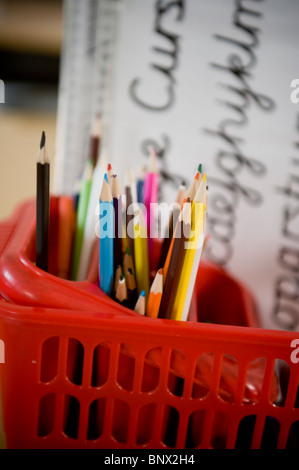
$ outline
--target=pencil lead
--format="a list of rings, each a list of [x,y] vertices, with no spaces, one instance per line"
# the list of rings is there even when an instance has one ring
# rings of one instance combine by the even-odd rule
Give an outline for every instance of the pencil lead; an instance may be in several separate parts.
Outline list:
[[[45,138],[45,132],[43,131],[42,133],[40,145],[40,149],[42,149],[45,145],[46,136]]]
[[[45,133],[43,130],[40,143],[40,146],[37,153],[37,163],[43,164],[50,163],[46,149],[46,146],[45,142],[46,140]]]
[[[201,162],[198,166],[198,170],[201,174],[202,172],[202,166]]]

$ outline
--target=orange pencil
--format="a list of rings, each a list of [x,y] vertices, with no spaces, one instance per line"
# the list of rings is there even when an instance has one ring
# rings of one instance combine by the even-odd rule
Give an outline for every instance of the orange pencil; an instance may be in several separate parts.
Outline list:
[[[58,276],[64,279],[70,279],[71,262],[75,225],[76,216],[74,211],[73,198],[68,196],[63,196],[59,198],[58,205],[59,222],[58,225]]]
[[[146,312],[146,316],[153,318],[157,318],[158,316],[161,301],[162,297],[163,287],[163,270],[162,268],[158,270],[151,286],[149,296],[147,308]]]

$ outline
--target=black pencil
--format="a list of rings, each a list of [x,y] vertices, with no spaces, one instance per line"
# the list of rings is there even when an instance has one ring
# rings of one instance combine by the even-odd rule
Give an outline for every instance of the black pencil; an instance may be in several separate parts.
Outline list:
[[[118,181],[117,175],[111,175],[111,191],[113,200],[114,214],[114,272],[118,266],[122,264],[122,197]]]
[[[46,138],[43,130],[40,145],[37,157],[37,176],[36,199],[36,266],[45,271],[48,271],[48,254],[49,232],[49,215],[50,173],[50,165],[47,154],[45,142]]]

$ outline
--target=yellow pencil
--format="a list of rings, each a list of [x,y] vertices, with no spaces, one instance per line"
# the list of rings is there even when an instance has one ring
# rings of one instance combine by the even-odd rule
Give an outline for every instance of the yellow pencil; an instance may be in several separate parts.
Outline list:
[[[190,295],[190,288],[189,284],[192,277],[192,272],[194,277],[195,268],[197,269],[198,265],[195,267],[196,261],[199,262],[198,257],[196,257],[197,251],[200,247],[202,243],[202,238],[204,222],[204,216],[206,203],[202,202],[204,197],[206,185],[206,175],[204,175],[193,202],[192,204],[191,217],[191,231],[192,235],[187,243],[185,256],[177,290],[173,306],[172,315],[172,319],[179,320],[186,320],[188,313],[188,306],[191,298]]]
[[[135,274],[136,278],[137,288],[139,292],[145,291],[145,299],[147,302],[149,291],[149,262],[148,253],[147,234],[147,230],[143,215],[142,210],[138,207],[136,211],[136,215],[134,218],[134,242],[135,264]]]

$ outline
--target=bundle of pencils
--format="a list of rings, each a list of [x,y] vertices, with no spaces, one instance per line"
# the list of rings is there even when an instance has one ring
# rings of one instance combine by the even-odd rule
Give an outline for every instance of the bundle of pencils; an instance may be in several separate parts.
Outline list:
[[[206,224],[207,184],[206,174],[202,174],[202,164],[198,166],[188,189],[183,181],[178,188],[177,198],[169,210],[165,236],[162,241],[158,237],[159,170],[155,150],[150,152],[148,165],[135,181],[133,169],[129,169],[127,173],[123,193],[120,187],[118,175],[106,160],[104,151],[97,157],[100,138],[100,127],[97,120],[91,134],[90,149],[78,197],[70,198],[61,197],[59,204],[64,220],[59,229],[61,242],[58,257],[60,267],[58,273],[61,277],[79,281],[87,279],[87,272],[96,271],[94,278],[104,293],[122,305],[148,317],[180,320],[187,321],[197,273],[205,240]],[[36,241],[36,265],[42,269],[48,271],[49,206],[49,163],[45,147],[45,135],[43,132],[37,159],[37,218]],[[161,247],[160,254],[157,260],[157,246]]]
[[[207,196],[206,174],[202,175],[202,165],[198,167],[188,191],[183,183],[179,186],[177,198],[170,210],[167,231],[163,241],[157,270],[153,272],[154,260],[154,249],[156,232],[153,228],[157,223],[158,183],[159,173],[157,169],[156,156],[153,151],[150,156],[149,166],[145,174],[142,193],[140,190],[140,179],[136,184],[132,170],[129,170],[125,185],[125,191],[122,195],[118,182],[118,176],[112,172],[112,166],[108,164],[102,187],[100,198],[99,261],[99,286],[108,295],[121,304],[151,318],[163,318],[181,320],[187,320],[197,272],[205,239],[205,227]]]

